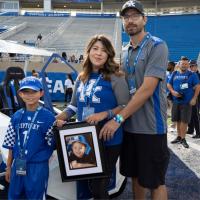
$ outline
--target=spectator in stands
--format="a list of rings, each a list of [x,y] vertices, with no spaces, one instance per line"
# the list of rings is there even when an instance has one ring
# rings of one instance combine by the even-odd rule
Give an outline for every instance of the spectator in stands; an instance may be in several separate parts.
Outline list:
[[[75,63],[79,62],[78,61],[75,56],[74,53],[70,58],[70,62]]]
[[[35,42],[35,46],[38,47],[40,47],[41,42],[42,38],[41,32],[37,37],[37,41]]]
[[[181,57],[180,66],[180,71],[176,71],[176,72],[170,79],[167,85],[169,90],[173,96],[172,116],[172,120],[173,122],[177,122],[177,130],[178,136],[172,141],[170,142],[173,144],[177,143],[181,143],[185,148],[189,148],[189,146],[185,138],[186,133],[188,124],[190,121],[192,112],[192,108],[196,103],[200,87],[198,75],[188,70],[189,66],[189,61],[187,57]]]
[[[79,63],[82,63],[84,59],[82,53],[79,58]]]
[[[123,51],[123,69],[124,69],[129,87],[129,91],[132,97],[128,104],[114,119],[109,121],[101,130],[100,135],[110,131],[112,135],[127,118],[127,120],[124,125],[124,135],[121,153],[121,165],[120,172],[125,176],[132,178],[133,185],[134,199],[145,199],[146,188],[150,189],[152,193],[152,199],[167,200],[167,191],[165,185],[165,176],[169,160],[169,151],[167,145],[167,113],[166,90],[166,74],[168,58],[168,51],[166,43],[159,38],[153,36],[145,31],[145,26],[147,22],[147,18],[144,13],[143,5],[138,1],[127,1],[123,6],[120,13],[125,31],[130,37],[130,41]]]
[[[64,84],[65,86],[65,100],[66,104],[64,105],[66,105],[71,102],[71,100],[73,92],[73,88],[74,82],[72,78],[71,74],[67,74],[67,79],[66,79]]]
[[[41,33],[37,36],[37,40],[42,40],[42,36]]]
[[[118,72],[118,64],[114,61],[115,51],[109,39],[102,35],[97,35],[92,37],[86,49],[86,55],[83,64],[83,70],[77,79],[71,103],[62,113],[57,116],[57,125],[61,127],[64,122],[63,120],[66,120],[77,113],[77,120],[82,121],[86,120],[88,123],[95,124],[99,122],[102,125],[117,114],[128,101],[129,97],[128,87],[123,74]],[[122,127],[118,128],[111,136],[110,132],[105,133],[101,138],[105,148],[106,163],[108,164],[108,178],[104,178],[92,179],[88,181],[78,182],[78,186],[88,184],[94,198],[95,199],[109,199],[108,190],[109,178],[110,178],[114,169],[120,152],[123,132],[122,131]]]
[[[32,72],[32,76],[37,77],[38,79],[39,76],[38,71],[37,73],[35,69],[33,69]]]
[[[200,94],[197,99],[197,100],[196,104],[192,106],[192,114],[190,122],[188,125],[188,129],[187,133],[189,134],[193,134],[195,129],[196,135],[193,136],[193,138],[200,138],[200,120],[199,122],[200,118],[199,112],[200,100]],[[196,73],[200,80],[200,74],[198,70],[198,66],[196,61],[195,60],[191,60],[193,61],[190,61],[190,70],[195,73]]]
[[[67,56],[66,52],[62,52],[62,57],[66,62],[67,60]]]

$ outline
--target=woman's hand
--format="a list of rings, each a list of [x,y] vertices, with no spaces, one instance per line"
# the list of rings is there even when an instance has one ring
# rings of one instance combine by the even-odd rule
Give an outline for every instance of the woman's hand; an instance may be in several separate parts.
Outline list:
[[[55,125],[60,128],[66,123],[66,121],[57,119]]]
[[[97,124],[98,122],[103,120],[107,118],[108,114],[106,111],[104,112],[96,113],[92,114],[86,118],[86,121],[91,124]]]
[[[108,121],[103,127],[100,132],[99,139],[102,139],[103,137],[104,141],[108,141],[113,138],[114,135],[116,131],[120,126],[120,124],[116,122],[116,121],[112,119],[113,120]]]

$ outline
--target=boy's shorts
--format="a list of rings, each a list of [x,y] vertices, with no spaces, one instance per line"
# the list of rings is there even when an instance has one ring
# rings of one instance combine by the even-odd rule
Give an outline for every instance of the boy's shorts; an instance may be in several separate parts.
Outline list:
[[[48,161],[41,162],[35,163],[27,163],[27,175],[25,176],[20,176],[16,174],[16,164],[14,160],[11,171],[11,177],[10,182],[8,195],[8,199],[12,199],[16,200],[21,199],[34,199],[41,200],[45,197],[47,189],[49,173],[49,170]]]
[[[183,122],[188,124],[190,122],[192,113],[192,106],[188,104],[177,104],[173,103],[172,110],[172,121],[175,122]]]
[[[137,178],[139,183],[142,187],[151,189],[155,189],[161,185],[165,185],[165,176],[167,169],[169,161],[169,150],[167,144],[167,134],[159,135],[136,134],[132,133],[124,132],[124,138],[121,151],[120,170],[121,174],[127,177]]]

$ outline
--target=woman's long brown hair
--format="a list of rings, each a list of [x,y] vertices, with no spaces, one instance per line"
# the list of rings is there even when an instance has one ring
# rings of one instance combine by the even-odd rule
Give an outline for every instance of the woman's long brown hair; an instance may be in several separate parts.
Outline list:
[[[83,71],[81,72],[79,77],[81,81],[86,82],[88,79],[93,70],[92,68],[92,64],[89,58],[89,55],[90,51],[94,44],[98,41],[102,42],[103,45],[108,56],[106,63],[105,63],[103,68],[99,70],[99,74],[100,72],[102,74],[104,79],[106,80],[110,80],[110,75],[113,74],[118,74],[119,70],[119,64],[116,63],[114,59],[115,55],[115,51],[110,40],[105,36],[103,35],[94,35],[96,36],[92,37],[86,49],[85,56],[83,63]]]

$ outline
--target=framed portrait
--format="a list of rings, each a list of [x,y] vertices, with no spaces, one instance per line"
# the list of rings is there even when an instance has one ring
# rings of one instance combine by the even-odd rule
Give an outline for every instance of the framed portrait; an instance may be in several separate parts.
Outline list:
[[[98,125],[91,125],[85,122],[75,122],[73,123],[69,123],[65,125],[61,128],[57,128],[55,133],[56,138],[58,158],[61,176],[63,182],[70,181],[103,177],[107,177],[106,169],[107,169],[105,160],[104,155],[104,150],[103,146],[102,141],[98,139],[100,128]]]

